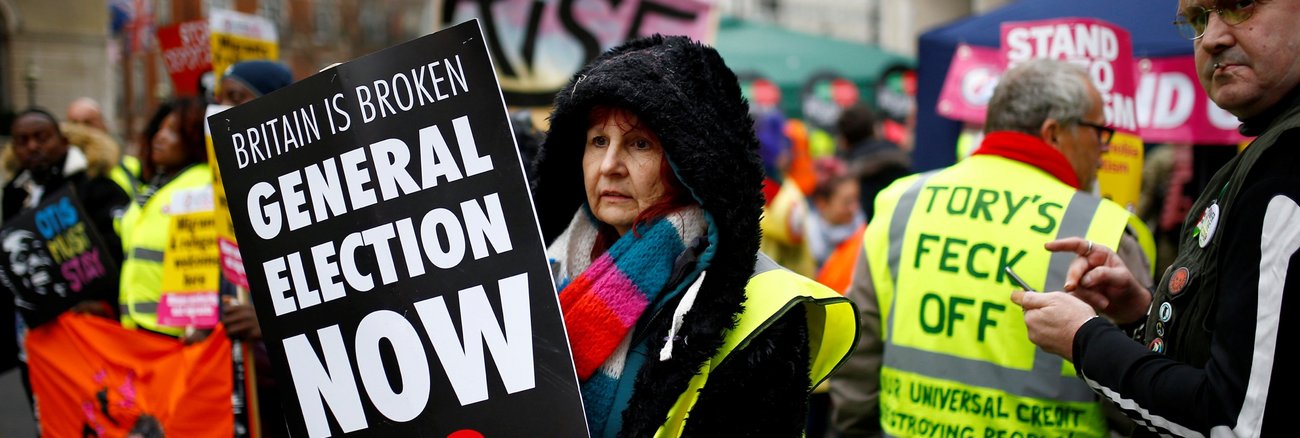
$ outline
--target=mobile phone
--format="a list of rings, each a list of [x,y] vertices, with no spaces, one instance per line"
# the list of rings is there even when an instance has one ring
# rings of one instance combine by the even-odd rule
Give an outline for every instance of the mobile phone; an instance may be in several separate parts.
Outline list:
[[[1010,266],[1006,266],[1004,270],[1013,281],[1025,291],[1036,291],[1032,287],[1027,284],[1023,279],[1014,272]]]

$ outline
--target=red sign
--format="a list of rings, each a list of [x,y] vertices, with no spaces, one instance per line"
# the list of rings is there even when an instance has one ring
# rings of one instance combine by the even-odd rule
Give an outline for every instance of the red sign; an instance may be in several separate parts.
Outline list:
[[[211,70],[211,48],[207,20],[194,20],[160,28],[157,33],[163,59],[172,81],[176,96],[194,96],[198,94],[198,85],[201,75],[205,72]]]

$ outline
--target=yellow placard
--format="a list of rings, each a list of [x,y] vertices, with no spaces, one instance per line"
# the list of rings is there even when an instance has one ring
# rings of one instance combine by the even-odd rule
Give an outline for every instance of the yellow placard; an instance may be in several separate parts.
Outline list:
[[[1121,132],[1116,132],[1111,140],[1107,152],[1101,155],[1101,167],[1098,172],[1098,180],[1102,196],[1119,204],[1131,212],[1136,211],[1136,206],[1140,195],[1142,172],[1144,160],[1144,148],[1141,138],[1134,134]]]
[[[225,71],[229,66],[238,62],[248,60],[278,60],[278,45],[275,41],[271,41],[224,33],[212,32],[210,37],[212,45],[212,64],[213,72],[218,82]]]
[[[162,291],[166,293],[211,292],[217,291],[219,282],[219,255],[217,241],[217,227],[214,211],[197,212],[172,215],[169,230],[169,243],[164,253]]]
[[[236,241],[223,184],[217,161],[211,136],[209,131],[205,136],[209,165],[212,171],[213,181],[214,209],[216,236],[226,239],[232,242]],[[210,115],[228,107],[216,107],[208,110]]]

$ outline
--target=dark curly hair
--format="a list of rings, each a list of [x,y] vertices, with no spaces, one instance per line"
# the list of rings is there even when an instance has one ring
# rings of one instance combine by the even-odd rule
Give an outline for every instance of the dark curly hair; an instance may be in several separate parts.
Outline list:
[[[150,181],[156,174],[156,165],[152,159],[153,139],[162,128],[162,124],[166,117],[173,114],[177,114],[178,136],[185,153],[185,165],[200,163],[206,163],[208,159],[204,134],[204,124],[206,105],[203,101],[192,98],[181,98],[161,104],[150,119],[140,139],[140,158],[142,165],[142,176],[145,181]]]

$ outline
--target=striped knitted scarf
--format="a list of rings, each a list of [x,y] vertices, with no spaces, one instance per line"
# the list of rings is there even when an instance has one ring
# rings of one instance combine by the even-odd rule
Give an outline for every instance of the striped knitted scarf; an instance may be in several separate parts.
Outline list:
[[[548,252],[562,262],[556,275],[561,307],[583,395],[589,426],[594,436],[604,435],[606,421],[621,414],[628,395],[615,396],[620,387],[631,388],[619,382],[623,375],[633,380],[646,355],[644,351],[630,355],[628,351],[646,347],[631,345],[631,330],[645,311],[656,309],[681,289],[682,285],[669,285],[677,258],[688,249],[689,244],[705,234],[708,228],[703,211],[697,207],[688,207],[641,226],[618,239],[606,252],[591,260],[591,250],[598,229],[586,209],[581,210]]]

